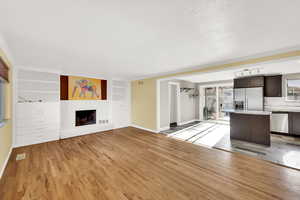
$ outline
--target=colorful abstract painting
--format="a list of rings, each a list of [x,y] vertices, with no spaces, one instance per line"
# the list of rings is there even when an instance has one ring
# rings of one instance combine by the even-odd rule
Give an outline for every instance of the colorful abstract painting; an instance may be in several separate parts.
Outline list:
[[[69,76],[68,79],[68,94],[69,100],[101,100],[101,80],[99,79],[87,78],[83,77]]]

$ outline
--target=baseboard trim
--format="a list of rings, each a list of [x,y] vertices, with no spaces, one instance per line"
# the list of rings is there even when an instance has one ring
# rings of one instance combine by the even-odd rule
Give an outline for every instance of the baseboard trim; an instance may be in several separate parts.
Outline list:
[[[170,129],[170,126],[165,126],[167,127],[163,127],[158,130],[160,131],[165,131]]]
[[[61,132],[62,134],[60,135],[60,139],[58,140],[71,138],[75,137],[87,135],[99,133],[107,131],[111,131],[115,129],[111,128],[106,128],[108,129],[103,129],[98,131],[94,131],[82,132],[77,132],[75,135],[73,132],[71,133],[68,131]]]
[[[151,132],[156,133],[158,133],[158,131],[146,128],[133,124],[132,124],[129,126],[140,129]]]
[[[1,179],[3,175],[9,160],[10,159],[13,147],[10,147],[10,149],[6,159],[4,162],[3,166],[0,172],[0,179]]]

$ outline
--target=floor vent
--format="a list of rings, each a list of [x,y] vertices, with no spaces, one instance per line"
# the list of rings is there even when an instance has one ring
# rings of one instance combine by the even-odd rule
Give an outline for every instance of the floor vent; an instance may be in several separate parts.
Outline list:
[[[17,154],[16,159],[16,161],[23,160],[26,158],[26,154],[24,153],[20,154]]]

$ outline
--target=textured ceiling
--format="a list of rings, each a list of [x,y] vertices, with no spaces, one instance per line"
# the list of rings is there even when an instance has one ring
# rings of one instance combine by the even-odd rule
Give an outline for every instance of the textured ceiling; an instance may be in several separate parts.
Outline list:
[[[267,52],[300,46],[300,28],[299,24],[300,14],[300,0],[199,0],[109,0],[28,0],[24,1],[14,0],[1,0],[0,25],[0,31],[6,40],[17,65],[43,69],[60,70],[64,73],[81,73],[122,78],[135,78],[176,71],[181,71],[194,67]]]

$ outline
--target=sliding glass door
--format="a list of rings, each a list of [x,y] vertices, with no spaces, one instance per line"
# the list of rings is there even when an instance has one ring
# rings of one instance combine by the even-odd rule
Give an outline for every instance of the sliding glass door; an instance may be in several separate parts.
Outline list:
[[[233,87],[229,86],[225,87],[220,87],[218,88],[219,94],[219,113],[218,119],[220,120],[224,120],[228,121],[229,119],[229,115],[228,110],[230,110],[234,109],[233,96]]]
[[[213,120],[217,119],[217,96],[216,87],[208,87],[210,88],[205,88],[205,101],[204,118],[207,120]]]
[[[224,120],[228,121],[229,119],[229,115],[228,110],[232,109],[234,108],[233,99],[233,87],[231,86],[219,86],[217,87],[209,87],[205,88],[205,100],[204,115],[204,119],[207,120]]]

